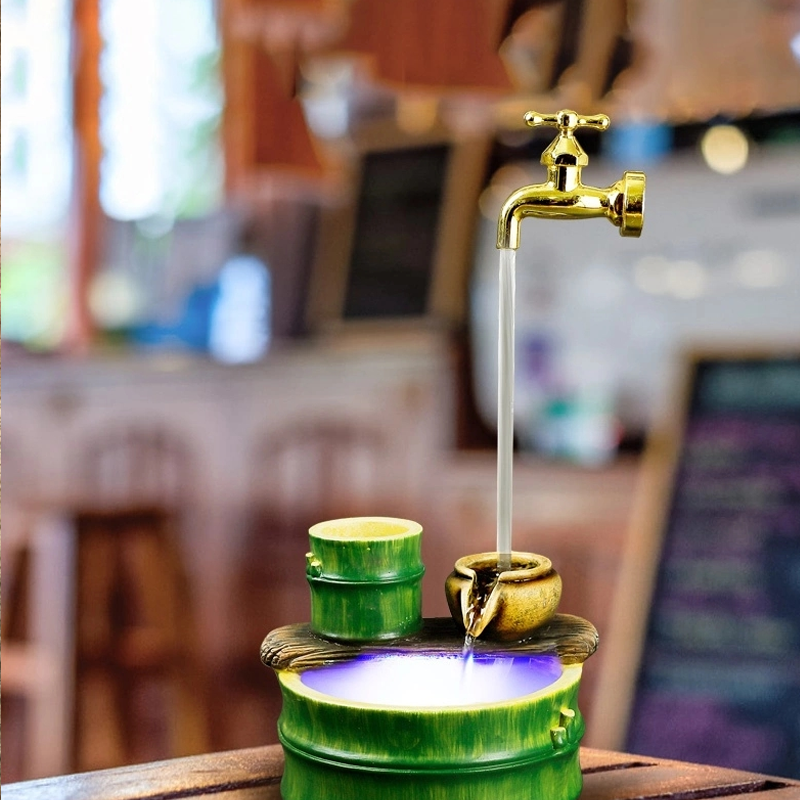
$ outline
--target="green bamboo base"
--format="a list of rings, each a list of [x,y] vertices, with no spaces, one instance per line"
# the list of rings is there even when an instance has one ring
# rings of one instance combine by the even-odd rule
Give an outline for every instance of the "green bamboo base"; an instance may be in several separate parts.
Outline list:
[[[422,627],[421,604],[421,585],[422,569],[416,575],[393,581],[354,582],[334,581],[312,576],[308,577],[311,593],[311,629],[320,637],[347,641],[374,641],[400,638],[417,632]]]
[[[355,800],[463,800],[576,800],[582,790],[582,777],[577,746],[572,752],[553,757],[549,760],[484,769],[479,767],[444,770],[392,770],[384,768],[372,770],[360,769],[332,761],[314,758],[288,747],[284,742],[284,773],[281,785],[281,794],[284,800]]]
[[[559,680],[539,692],[500,703],[440,708],[394,708],[339,700],[304,686],[299,673],[284,671],[277,672],[284,700],[278,728],[286,759],[281,791],[284,800],[352,800],[356,798],[378,798],[392,800],[496,800],[503,797],[518,800],[576,800],[582,785],[577,749],[585,727],[576,703],[582,666],[566,666]]]

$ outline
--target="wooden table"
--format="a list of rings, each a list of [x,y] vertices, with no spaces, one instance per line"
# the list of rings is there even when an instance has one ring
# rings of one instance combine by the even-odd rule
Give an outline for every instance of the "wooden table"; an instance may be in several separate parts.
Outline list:
[[[279,744],[257,748],[205,755],[107,770],[4,785],[1,790],[7,800],[163,800],[211,795],[220,800],[280,800],[279,786],[283,768],[283,755]],[[732,770],[584,748],[580,753],[585,782],[581,800],[702,800],[706,798],[746,798],[750,800],[800,800],[800,782]]]

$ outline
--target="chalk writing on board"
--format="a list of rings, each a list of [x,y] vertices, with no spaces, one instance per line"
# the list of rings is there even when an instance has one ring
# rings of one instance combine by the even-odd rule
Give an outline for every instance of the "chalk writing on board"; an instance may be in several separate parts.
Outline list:
[[[704,360],[697,364],[682,449],[676,473],[627,742],[631,751],[800,778],[800,358]]]

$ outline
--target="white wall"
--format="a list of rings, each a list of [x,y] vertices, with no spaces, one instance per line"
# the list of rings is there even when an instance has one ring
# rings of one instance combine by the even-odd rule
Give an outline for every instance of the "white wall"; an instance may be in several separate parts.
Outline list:
[[[700,344],[755,344],[789,340],[800,343],[800,147],[794,145],[753,152],[745,169],[732,177],[711,172],[698,154],[686,155],[644,168],[647,174],[645,225],[641,239],[623,239],[606,220],[571,222],[531,219],[524,222],[517,264],[518,426],[526,423],[526,369],[520,359],[526,337],[543,330],[552,337],[556,364],[563,382],[570,386],[582,381],[600,383],[615,396],[622,420],[633,429],[645,428],[658,414],[671,393],[672,376],[681,348]],[[495,249],[496,217],[481,219],[472,298],[478,402],[483,415],[492,423],[496,412],[497,255]],[[584,171],[584,182],[605,187],[619,178],[624,169],[642,169],[642,164],[613,165],[595,158]],[[544,166],[526,163],[530,183],[544,180]]]

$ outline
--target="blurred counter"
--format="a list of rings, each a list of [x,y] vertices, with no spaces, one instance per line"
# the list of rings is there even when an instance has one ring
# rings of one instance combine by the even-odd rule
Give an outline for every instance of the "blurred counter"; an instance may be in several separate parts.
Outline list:
[[[438,338],[419,336],[363,345],[363,340],[274,350],[261,364],[231,368],[183,355],[101,356],[79,360],[8,360],[4,376],[4,509],[62,506],[65,510],[92,507],[166,506],[180,513],[184,554],[189,575],[203,588],[196,599],[210,649],[224,649],[231,571],[242,554],[251,509],[268,507],[280,530],[331,514],[379,514],[424,518],[428,488],[439,460],[452,442],[449,354]]]

